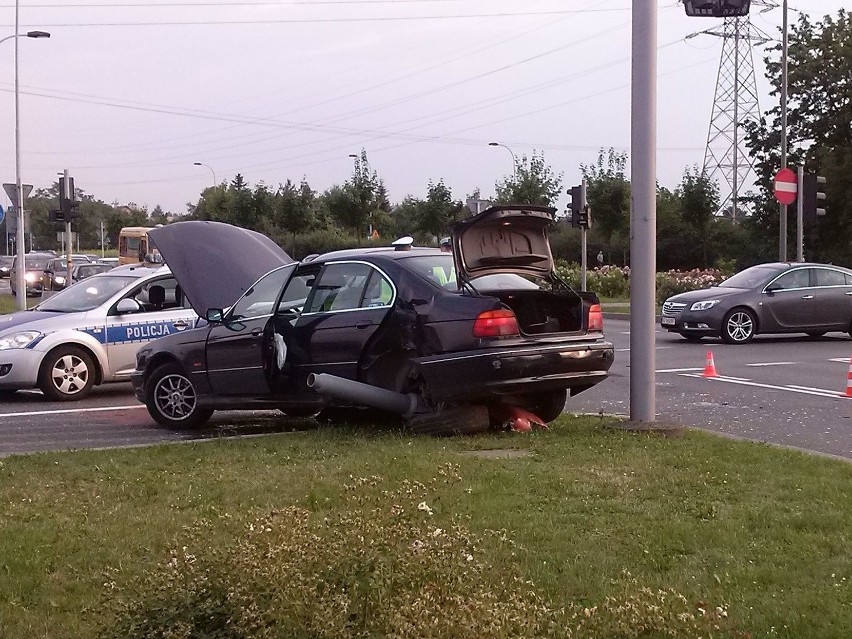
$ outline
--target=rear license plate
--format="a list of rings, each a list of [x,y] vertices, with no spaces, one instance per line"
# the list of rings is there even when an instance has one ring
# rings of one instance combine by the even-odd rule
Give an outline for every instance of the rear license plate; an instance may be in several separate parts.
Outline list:
[[[662,317],[661,320],[661,325],[664,326],[674,326],[676,322],[676,318],[672,317]]]

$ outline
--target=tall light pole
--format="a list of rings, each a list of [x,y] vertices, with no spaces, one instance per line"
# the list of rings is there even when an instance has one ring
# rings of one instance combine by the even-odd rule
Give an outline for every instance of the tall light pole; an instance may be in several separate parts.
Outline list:
[[[208,168],[211,172],[213,179],[213,185],[214,189],[218,185],[218,181],[217,183],[215,172],[209,165],[201,163],[202,162],[193,162],[194,166],[202,166]]]
[[[20,106],[19,73],[19,41],[21,37],[38,38],[50,37],[49,32],[37,31],[31,31],[24,34],[19,33],[19,0],[15,2],[15,33],[11,36],[4,38],[0,42],[11,38],[15,39],[15,65],[14,76],[15,114],[16,193],[15,204],[17,216],[16,253],[17,257],[16,280],[16,298],[18,307],[22,310],[26,310],[26,277],[24,235],[25,216],[24,211],[20,159]]]
[[[781,105],[782,146],[781,151],[781,168],[786,168],[787,164],[788,144],[788,121],[787,106],[788,96],[788,1],[783,0],[782,50]],[[787,261],[787,229],[788,213],[786,204],[780,204],[779,235],[779,259],[782,263]],[[797,196],[801,199],[801,193]]]
[[[504,144],[496,142],[489,142],[488,145],[494,147],[502,147],[506,149],[510,154],[512,158],[513,168],[513,176],[517,178],[517,163],[515,155],[511,149]]]

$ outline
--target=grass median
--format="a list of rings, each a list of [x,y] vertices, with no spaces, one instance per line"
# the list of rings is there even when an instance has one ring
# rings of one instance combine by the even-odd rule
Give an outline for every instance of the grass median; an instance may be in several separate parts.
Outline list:
[[[667,438],[610,430],[606,418],[565,416],[545,431],[442,439],[411,436],[387,429],[325,428],[253,438],[132,449],[41,454],[0,458],[0,637],[172,636],[293,637],[405,636],[838,637],[852,629],[852,555],[848,551],[852,526],[852,466],[846,462],[689,431],[680,437]],[[266,628],[267,633],[202,634],[205,622],[233,614],[232,628]],[[198,634],[164,634],[169,622],[182,629],[196,622]]]

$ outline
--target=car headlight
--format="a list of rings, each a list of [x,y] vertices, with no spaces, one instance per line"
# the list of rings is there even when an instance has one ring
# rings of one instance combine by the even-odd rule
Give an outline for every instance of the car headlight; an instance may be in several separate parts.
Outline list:
[[[0,350],[17,349],[25,348],[43,335],[37,331],[25,331],[0,338]]]
[[[714,306],[719,303],[720,300],[706,300],[693,303],[689,310],[694,311],[701,311],[708,310]]]
[[[34,273],[30,272],[26,272],[25,275],[25,281],[30,282],[30,283],[34,282],[38,279],[41,279]]]
[[[65,280],[65,276],[56,275],[54,278],[55,283],[60,284],[64,284]]]

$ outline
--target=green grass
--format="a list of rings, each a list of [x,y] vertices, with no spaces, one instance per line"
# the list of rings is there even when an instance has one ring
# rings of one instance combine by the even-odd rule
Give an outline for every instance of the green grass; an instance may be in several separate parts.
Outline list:
[[[14,312],[18,310],[17,302],[16,298],[10,294],[0,294],[0,314],[6,314]],[[41,302],[41,296],[37,297],[27,297],[27,307],[31,308]]]
[[[453,462],[462,480],[440,487],[431,502],[436,526],[446,525],[454,514],[468,516],[472,532],[506,528],[519,545],[489,544],[486,556],[497,570],[516,569],[536,584],[537,591],[552,602],[594,606],[634,583],[654,589],[674,588],[697,606],[726,606],[729,623],[745,637],[840,637],[852,627],[852,464],[691,431],[678,438],[631,434],[602,428],[604,419],[563,417],[547,431],[463,438],[429,439],[396,432],[332,428],[247,439],[121,450],[67,452],[8,457],[0,461],[0,637],[91,637],[103,620],[103,603],[129,588],[143,572],[166,560],[170,549],[201,519],[209,523],[195,549],[228,548],[253,517],[294,505],[327,516],[345,504],[344,485],[356,477],[381,476],[391,483],[408,478],[427,483],[441,463]],[[472,449],[523,448],[528,457],[486,458],[465,453]]]

